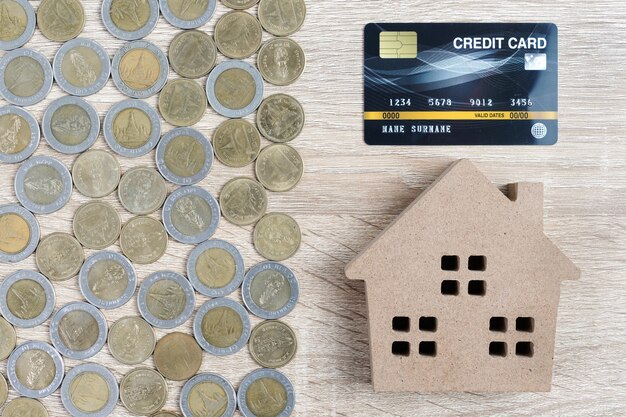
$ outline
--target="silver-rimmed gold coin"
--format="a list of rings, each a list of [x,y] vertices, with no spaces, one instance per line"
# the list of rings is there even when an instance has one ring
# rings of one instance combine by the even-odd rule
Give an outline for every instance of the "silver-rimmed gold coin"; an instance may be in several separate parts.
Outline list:
[[[160,93],[158,104],[161,115],[166,121],[175,126],[190,126],[195,124],[201,120],[207,108],[207,98],[204,90],[198,83],[193,80],[187,79],[176,79],[168,82]]]
[[[7,163],[17,163],[26,159],[32,155],[38,147],[40,139],[40,130],[38,122],[32,114],[19,107],[11,105],[0,107],[0,162]]]
[[[161,126],[160,118],[156,110],[143,100],[127,99],[112,106],[106,114],[103,123],[103,132],[105,140],[111,149],[119,155],[131,158],[142,156],[151,151],[157,144],[160,138]]]
[[[284,144],[275,144],[267,147],[262,150],[257,159],[255,167],[257,178],[262,185],[270,191],[283,192],[291,190],[300,182],[304,169],[302,158],[296,150],[288,145]]]
[[[190,29],[197,28],[207,23],[215,12],[217,0],[195,0],[191,1],[185,0],[159,0],[161,12],[166,21],[176,27],[183,29]]]
[[[16,196],[19,202],[30,211],[37,214],[49,214],[57,211],[64,207],[70,200],[72,192],[72,180],[69,171],[61,161],[49,156],[42,155],[30,158],[21,165],[16,173],[14,184]]]
[[[165,378],[176,381],[182,381],[190,378],[197,373],[201,366],[203,357],[202,350],[196,341],[192,336],[185,333],[178,332],[174,332],[166,335],[157,342],[154,352],[154,360],[156,368]]]
[[[26,416],[31,417],[49,417],[48,412],[41,402],[34,399],[23,397],[18,397],[9,402],[4,409],[0,417],[22,417]]]
[[[126,304],[133,296],[135,292],[137,281],[137,276],[132,263],[126,258],[119,253],[108,251],[101,251],[93,254],[87,258],[80,271],[78,282],[80,290],[83,295],[88,302],[97,307],[103,309],[116,309]]]
[[[220,208],[215,198],[207,191],[203,188],[196,186],[187,186],[178,189],[168,196],[163,207],[163,221],[168,234],[181,243],[190,244],[196,244],[208,240],[216,231],[219,223],[220,215]]]
[[[300,46],[294,41],[288,38],[275,38],[266,42],[259,51],[257,61],[257,65],[264,79],[270,83],[276,85],[283,86],[291,84],[297,80],[302,74],[305,68],[305,57],[304,52]]]
[[[119,90],[124,94],[133,98],[147,98],[159,92],[166,84],[169,72],[169,64],[166,56],[162,50],[150,42],[139,40],[126,43],[115,55],[112,62],[112,79]]]
[[[90,304],[83,302],[72,302],[60,308],[53,317],[50,323],[50,336],[52,343],[60,354],[70,359],[81,360],[89,358],[97,354],[102,348],[106,342],[107,332],[107,323],[105,317],[97,308]]]
[[[39,224],[33,214],[21,206],[17,205],[5,205],[0,207],[0,262],[18,262],[30,256],[35,250],[39,242],[40,234]]]
[[[193,327],[194,335],[200,346],[206,351],[212,354],[220,356],[232,355],[242,349],[247,343],[250,336],[251,329],[251,325],[248,313],[242,305],[228,298],[215,298],[205,303],[199,308],[194,320]]]
[[[278,319],[290,313],[296,306],[299,296],[299,283],[293,271],[283,264],[276,262],[263,262],[251,267],[244,279],[242,286],[242,297],[247,309],[257,316],[266,319]]]
[[[121,169],[119,162],[110,152],[94,149],[79,155],[72,167],[72,175],[75,186],[80,193],[88,197],[95,198],[100,198],[111,194],[117,187],[120,181]]]
[[[60,355],[53,347],[46,343],[37,341],[30,341],[22,344],[15,349],[9,358],[7,364],[7,376],[12,387],[20,394],[26,397],[33,398],[44,398],[52,394],[61,384],[64,374],[64,364]]]
[[[15,348],[17,339],[15,330],[11,324],[4,319],[5,318],[0,317],[0,361],[5,360],[11,353]]]
[[[264,88],[262,76],[256,68],[246,62],[233,60],[223,62],[216,67],[209,75],[206,86],[206,91],[209,103],[214,110],[225,117],[234,118],[239,118],[247,116],[256,110],[262,101]]]
[[[280,321],[269,320],[259,323],[252,331],[249,343],[249,348],[252,358],[261,366],[267,368],[276,368],[284,366],[294,358],[297,350],[297,338],[295,333],[289,325]]]
[[[153,329],[146,321],[139,317],[133,316],[129,316],[120,319],[111,326],[108,337],[108,346],[112,356],[120,362],[129,365],[136,365],[141,363],[148,359],[152,354],[154,350],[156,342],[156,337]]]
[[[132,213],[138,215],[147,215],[159,209],[163,204],[167,195],[167,186],[162,176],[154,168],[141,167],[137,167],[129,170],[123,175],[120,181],[118,189],[118,196],[122,206]]]
[[[195,129],[189,128],[177,128],[172,130],[162,137],[157,147],[156,154],[156,159],[157,167],[164,178],[176,184],[183,185],[192,185],[197,183],[204,179],[210,171],[213,163],[213,149],[210,143],[204,135]]]
[[[260,1],[258,0],[222,0],[222,3],[226,6],[233,9],[237,10],[241,10],[248,9],[255,5]]]
[[[240,385],[238,393],[238,403],[239,409],[244,417],[287,417],[291,415],[295,406],[295,394],[293,385],[289,379],[279,371],[272,369],[259,369],[252,372],[245,377]]]
[[[72,95],[77,96],[85,96],[94,94],[102,89],[107,82],[110,76],[111,64],[107,51],[98,43],[92,40],[85,38],[77,38],[63,44],[59,49],[55,55],[53,63],[53,70],[55,79],[57,83],[63,90]]]
[[[150,415],[160,410],[166,404],[168,393],[167,385],[163,376],[155,370],[147,368],[136,368],[125,375],[120,382],[120,399],[125,408],[133,414],[142,415]]]
[[[207,416],[218,417],[233,417],[236,407],[236,393],[229,381],[219,374],[211,373],[203,373],[195,376],[185,383],[181,392],[180,401],[180,407],[185,417],[203,417]]]
[[[0,374],[0,407],[2,407],[6,401],[8,397],[8,386],[6,380],[3,375]]]
[[[261,255],[269,260],[276,261],[282,261],[289,258],[295,254],[300,247],[301,239],[301,231],[299,225],[291,216],[281,213],[269,213],[262,218],[255,226],[253,236],[253,241],[255,248]]]
[[[159,8],[157,0],[104,0],[102,4],[101,13],[103,23],[107,30],[114,36],[120,39],[127,40],[134,40],[143,38],[152,32],[158,22],[159,14]]]
[[[42,275],[34,271],[26,270],[20,270],[6,277],[0,285],[0,311],[6,320],[15,326],[21,328],[33,328],[45,322],[52,313],[54,309],[55,301],[55,293],[54,288],[48,279]]]
[[[217,49],[211,36],[203,31],[194,30],[180,32],[172,41],[169,47],[168,55],[170,63],[175,72],[182,77],[189,78],[199,78],[207,75],[215,65],[217,54]]]
[[[234,224],[242,226],[252,224],[262,218],[266,211],[268,202],[267,194],[263,186],[253,179],[245,177],[239,177],[231,180],[224,186],[220,194],[219,200],[222,213],[227,220]]]
[[[20,106],[28,106],[36,104],[43,100],[47,96],[51,89],[53,81],[53,74],[51,65],[45,56],[35,50],[24,48],[20,48],[6,53],[0,60],[0,73],[4,75],[0,79],[0,94],[10,103]]]
[[[119,388],[115,376],[106,368],[100,364],[90,363],[83,363],[72,368],[66,375],[61,387],[61,398],[64,408],[74,417],[106,417],[112,412],[116,405],[119,395]]]
[[[64,281],[78,274],[85,258],[84,251],[81,245],[72,235],[65,233],[52,233],[41,240],[36,252],[36,263],[40,272],[52,281]]]
[[[305,117],[304,110],[299,102],[291,96],[284,94],[275,94],[266,98],[261,104],[257,112],[256,123],[259,130],[264,137],[274,142],[281,143],[289,142],[297,137],[302,131],[305,121]]]
[[[97,201],[92,201],[82,205],[75,211],[73,222],[73,228],[74,234],[78,241],[84,246],[91,249],[103,249],[113,244],[119,236],[121,228],[121,220],[118,213],[109,203]]]
[[[78,36],[82,31],[85,24],[85,15],[83,7],[80,0],[42,0],[37,10],[37,25],[44,36],[49,39],[54,41],[65,42]]]
[[[230,58],[237,59],[243,59],[251,56],[259,49],[262,39],[262,28],[260,22],[255,16],[243,11],[231,11],[220,18],[216,24],[214,32],[215,43],[222,54]]]
[[[161,258],[166,252],[168,241],[167,233],[162,223],[155,219],[145,216],[139,216],[129,220],[124,226],[121,231],[120,238],[120,246],[123,253],[133,262],[139,264],[150,264],[155,262]]]
[[[294,33],[300,29],[304,22],[306,17],[306,6],[304,0],[261,0],[258,10],[259,19],[264,29],[277,36],[288,36]]]
[[[83,152],[91,147],[96,141],[100,131],[100,120],[97,111],[87,102],[81,98],[69,96],[65,96],[53,101],[49,106],[44,113],[42,121],[42,129],[45,139],[52,148],[64,154],[75,154]]]
[[[217,158],[226,165],[232,167],[243,167],[252,163],[257,157],[260,151],[261,141],[260,135],[255,126],[246,120],[242,119],[233,119],[223,122],[216,130],[213,137],[213,145]]]
[[[147,322],[155,327],[165,329],[169,329],[177,327],[187,321],[192,314],[195,304],[195,294],[191,283],[184,277],[177,273],[169,271],[161,271],[152,274],[143,281],[139,289],[138,296],[138,307],[141,314]]]
[[[36,19],[34,9],[27,0],[5,0],[0,7],[2,7],[2,11],[0,15],[0,27],[4,28],[0,32],[0,50],[12,50],[23,46],[32,36],[34,32],[36,24]]]
[[[223,297],[233,292],[241,285],[244,275],[244,260],[238,249],[233,245],[225,241],[214,239],[203,243],[193,249],[187,261],[187,274],[190,281],[196,290],[200,293],[209,297]]]

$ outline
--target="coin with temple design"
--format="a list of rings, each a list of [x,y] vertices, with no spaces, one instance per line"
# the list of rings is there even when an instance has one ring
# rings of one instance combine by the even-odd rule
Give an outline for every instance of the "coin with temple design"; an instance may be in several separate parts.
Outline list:
[[[203,31],[197,30],[188,30],[180,33],[173,39],[169,47],[168,55],[170,63],[175,72],[181,76],[187,78],[199,78],[207,75],[211,70],[215,64],[217,56],[217,49],[211,36]]]
[[[295,406],[295,394],[293,385],[289,379],[282,373],[273,369],[258,369],[247,375],[240,384],[238,395],[238,401],[239,409],[244,417],[287,417],[291,415]]]
[[[45,37],[54,41],[65,42],[78,36],[82,31],[85,24],[85,13],[80,0],[42,0],[37,10],[37,24],[40,30]]]

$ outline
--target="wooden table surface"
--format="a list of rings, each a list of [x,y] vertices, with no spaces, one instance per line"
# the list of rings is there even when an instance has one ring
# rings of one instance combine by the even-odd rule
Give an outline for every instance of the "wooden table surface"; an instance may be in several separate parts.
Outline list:
[[[626,8],[621,0],[483,1],[315,1],[307,1],[308,15],[304,28],[293,37],[305,48],[309,65],[300,82],[286,88],[270,87],[266,94],[282,91],[296,96],[306,108],[308,122],[302,135],[293,143],[305,160],[306,172],[301,184],[292,192],[270,195],[269,210],[291,213],[303,228],[303,244],[298,254],[286,262],[299,276],[302,293],[300,304],[285,320],[297,330],[300,346],[297,358],[282,371],[295,383],[297,394],[296,416],[600,416],[623,415],[626,405],[626,269],[624,258],[626,215],[626,93]],[[455,159],[469,157],[498,185],[519,181],[545,182],[545,231],[582,270],[582,280],[562,285],[556,344],[553,388],[551,393],[501,394],[376,394],[371,390],[364,285],[346,280],[342,268]],[[560,143],[552,147],[495,147],[407,148],[367,147],[362,140],[362,28],[370,21],[460,21],[483,22],[506,21],[552,21],[560,26]],[[202,370],[223,373],[236,387],[245,375],[257,367],[246,350],[225,359],[206,355]],[[100,41],[112,56],[123,43],[106,33],[100,21],[99,0],[83,0],[88,20],[82,36]],[[237,227],[223,220],[215,237],[233,242],[241,251],[248,267],[261,260],[251,245],[251,227]],[[54,215],[38,216],[43,236],[58,231],[70,232],[73,211],[87,199],[74,190],[72,202]],[[182,272],[191,247],[170,241],[167,255],[154,265],[137,267],[140,280],[156,270],[171,269]],[[216,195],[227,180],[238,175],[252,175],[252,168],[230,169],[217,162],[209,176],[200,184]],[[111,81],[100,94],[86,98],[103,115],[112,104],[123,99]],[[16,202],[12,184],[16,166],[2,166],[0,204]],[[81,298],[75,279],[55,284],[58,306]],[[165,49],[177,31],[162,19],[148,39]],[[114,361],[106,347],[90,361],[107,365],[119,379],[132,368]],[[38,30],[27,46],[38,49],[51,59],[60,45],[46,40]],[[31,330],[18,329],[18,340],[49,340],[47,325]],[[197,128],[209,136],[223,119],[210,110]],[[134,300],[122,309],[104,312],[110,324],[122,316],[139,314]],[[43,400],[53,417],[65,416],[58,393]],[[124,170],[141,165],[154,166],[153,153],[139,159],[119,159]],[[18,269],[35,268],[32,257],[16,265],[0,265],[0,278]],[[168,382],[170,393],[166,409],[176,411],[181,383]],[[30,108],[39,120],[48,103],[64,94],[55,86],[46,101]],[[75,157],[57,154],[42,141],[37,154],[54,155],[70,167]],[[119,209],[125,222],[131,217],[112,195],[104,199]],[[228,10],[220,3],[215,18],[205,27],[210,33],[217,18]],[[113,416],[129,415],[120,403]],[[94,147],[107,149],[102,136]],[[177,330],[191,332],[190,321]],[[65,360],[68,369],[78,362]],[[156,96],[146,101],[155,106]],[[199,295],[198,305],[207,299]],[[0,368],[5,375],[5,361]]]

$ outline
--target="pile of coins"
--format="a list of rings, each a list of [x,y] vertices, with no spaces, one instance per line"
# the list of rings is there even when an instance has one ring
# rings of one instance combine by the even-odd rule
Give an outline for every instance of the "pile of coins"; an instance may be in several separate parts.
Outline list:
[[[111,414],[119,401],[131,414],[164,417],[179,415],[162,409],[168,398],[167,380],[185,381],[180,397],[180,411],[185,417],[232,416],[237,408],[246,417],[288,417],[295,407],[294,387],[287,377],[275,369],[291,362],[298,343],[294,331],[279,319],[290,313],[298,303],[299,283],[292,270],[280,262],[296,254],[302,236],[297,222],[285,213],[267,213],[268,193],[292,190],[303,176],[303,160],[288,143],[297,137],[304,127],[304,110],[295,98],[281,93],[264,98],[264,81],[281,87],[294,83],[305,70],[304,50],[288,36],[299,30],[306,16],[304,0],[222,0],[232,10],[217,20],[213,36],[198,28],[211,20],[217,6],[216,0],[102,0],[101,18],[109,33],[126,42],[111,59],[104,47],[94,40],[79,37],[85,25],[85,13],[80,0],[42,0],[36,12],[27,0],[1,0],[0,5],[0,50],[8,51],[0,59],[0,95],[11,104],[0,108],[0,163],[20,163],[15,178],[15,193],[19,204],[0,205],[0,262],[17,263],[34,254],[38,271],[21,269],[0,281],[0,360],[7,360],[7,378],[19,396],[4,406],[1,417],[48,416],[40,400],[60,389],[62,404],[73,417],[102,417]],[[220,356],[233,354],[248,346],[253,359],[264,368],[248,373],[237,389],[219,373],[199,373],[205,353]],[[238,226],[254,225],[253,246],[267,260],[245,270],[243,256],[233,244],[213,238],[221,217]],[[187,260],[187,276],[164,269],[140,280],[133,265],[155,263],[166,253],[169,239],[194,246]],[[55,213],[69,202],[74,188],[90,199],[74,212],[73,234],[55,232],[42,238],[36,216]],[[255,164],[256,177],[235,177],[224,185],[218,200],[200,185],[214,166],[214,157],[233,169]],[[122,364],[137,366],[118,382],[113,373],[99,363],[82,363],[65,372],[64,358],[82,361],[95,356],[106,344],[112,356]],[[98,93],[110,80],[129,98],[113,105],[101,121],[95,109],[82,97]],[[180,31],[171,43],[168,54],[143,38],[152,32],[161,16]],[[55,283],[76,277],[85,301],[70,302],[56,311]],[[51,64],[39,51],[21,47],[29,41],[37,27],[46,38],[62,43]],[[229,119],[217,127],[211,141],[191,127],[202,119],[208,108]],[[37,104],[49,94],[54,81],[68,95],[51,102],[40,123],[23,107]],[[49,321],[50,342],[30,341],[17,345],[16,328],[33,328]],[[101,310],[118,309],[136,296],[140,315],[124,317],[109,325]],[[71,170],[52,156],[33,156],[42,134],[53,151],[76,156]],[[141,165],[123,172],[117,158],[135,158],[154,151],[157,169]],[[135,216],[124,224],[114,206],[100,199],[116,192],[122,206]],[[193,318],[193,335],[172,331],[157,341],[154,328],[173,329]],[[91,149],[101,131],[110,151]],[[0,375],[0,407],[7,401],[8,385]],[[142,100],[159,93],[158,111]],[[228,297],[241,287],[243,305]],[[162,136],[160,117],[174,128]],[[194,314],[196,295],[208,298]],[[265,321],[252,328],[249,312]],[[153,356],[156,370],[140,365]],[[181,78],[168,80],[170,65]],[[168,195],[167,181],[181,187]],[[256,125],[242,118],[256,112]],[[256,67],[243,60],[257,54]],[[106,249],[119,241],[120,253]],[[275,142],[261,150],[262,138]],[[263,30],[275,36],[263,43]],[[195,80],[207,76],[205,89]],[[246,11],[259,3],[256,16]],[[150,217],[161,208],[162,218]],[[216,65],[220,54],[227,58]]]

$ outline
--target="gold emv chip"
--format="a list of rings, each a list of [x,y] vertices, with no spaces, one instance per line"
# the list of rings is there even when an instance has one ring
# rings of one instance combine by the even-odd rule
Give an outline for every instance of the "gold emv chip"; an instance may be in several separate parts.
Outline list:
[[[382,59],[412,58],[417,58],[417,32],[405,31],[396,32],[388,31],[380,33],[380,39],[379,54]]]

